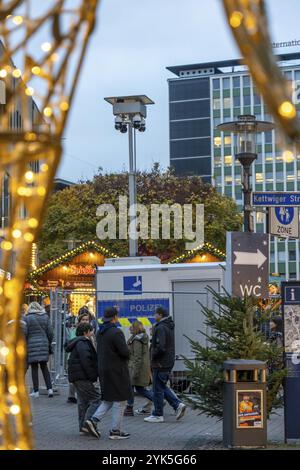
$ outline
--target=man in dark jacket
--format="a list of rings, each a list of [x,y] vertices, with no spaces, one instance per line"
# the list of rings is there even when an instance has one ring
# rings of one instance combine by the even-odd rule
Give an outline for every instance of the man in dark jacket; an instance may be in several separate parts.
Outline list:
[[[153,394],[154,410],[151,416],[143,419],[147,422],[159,423],[164,421],[163,412],[164,397],[176,412],[176,419],[179,420],[184,414],[186,409],[186,405],[180,401],[176,395],[167,385],[171,372],[175,362],[175,352],[174,323],[171,317],[167,311],[161,307],[157,307],[155,315],[156,324],[153,329],[151,349],[151,366],[153,374]]]
[[[98,377],[97,353],[90,338],[93,333],[93,329],[91,325],[82,323],[76,328],[76,337],[67,343],[65,347],[66,352],[71,353],[68,362],[68,379],[70,383],[74,383],[77,394],[78,400],[79,432],[83,433],[88,433],[88,431],[84,426],[85,421],[91,417],[100,404],[100,395],[94,385]]]
[[[101,390],[103,401],[92,417],[92,418],[86,421],[85,426],[93,436],[99,437],[99,433],[97,425],[108,411],[112,408],[112,427],[109,437],[111,439],[125,439],[129,437],[129,434],[121,430],[124,409],[127,401],[132,395],[132,389],[129,376],[128,361],[130,354],[123,332],[117,327],[118,319],[118,312],[115,307],[105,309],[103,323],[99,328],[97,334],[97,349]]]

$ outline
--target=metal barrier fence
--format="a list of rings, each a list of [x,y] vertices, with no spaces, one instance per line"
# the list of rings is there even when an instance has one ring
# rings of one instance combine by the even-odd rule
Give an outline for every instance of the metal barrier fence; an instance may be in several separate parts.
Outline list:
[[[176,388],[178,384],[186,382],[184,362],[182,356],[193,358],[188,340],[185,336],[207,345],[207,338],[199,332],[209,333],[208,329],[204,322],[201,305],[213,307],[213,300],[209,291],[199,292],[180,290],[182,291],[154,292],[145,291],[137,295],[125,295],[120,291],[98,291],[85,293],[89,298],[93,297],[99,324],[106,307],[115,306],[119,308],[119,321],[126,338],[130,336],[130,326],[136,320],[140,321],[144,326],[147,332],[151,337],[151,330],[155,320],[154,316],[156,307],[161,305],[169,310],[175,322],[175,337],[176,359],[173,375],[174,387]],[[77,292],[57,289],[52,291],[50,296],[51,306],[50,314],[54,332],[53,349],[53,354],[50,358],[50,367],[53,385],[67,385],[67,356],[64,350],[64,345],[69,336],[70,310],[71,312],[70,295],[74,296]],[[78,295],[83,295],[82,290]]]

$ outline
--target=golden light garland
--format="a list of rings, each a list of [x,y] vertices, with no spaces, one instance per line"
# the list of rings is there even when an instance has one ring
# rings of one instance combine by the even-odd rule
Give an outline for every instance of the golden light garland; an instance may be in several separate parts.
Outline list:
[[[62,262],[67,261],[91,248],[93,248],[99,253],[107,257],[114,258],[119,258],[119,256],[114,253],[110,252],[110,251],[94,241],[90,241],[82,244],[76,248],[69,251],[63,255],[56,258],[49,262],[42,265],[36,269],[30,272],[28,276],[28,280],[30,281],[34,280],[44,273],[60,265]]]
[[[31,449],[33,445],[30,405],[25,384],[25,364],[26,348],[20,325],[20,317],[23,288],[30,262],[32,244],[36,239],[54,177],[61,155],[61,139],[74,94],[90,34],[94,28],[97,0],[75,0],[71,2],[63,0],[36,2],[29,0],[16,0],[4,3],[0,1],[0,36],[3,42],[0,46],[0,93],[1,97],[0,112],[0,167],[1,189],[5,187],[10,200],[9,218],[1,233],[0,310],[0,449]],[[18,69],[14,64],[13,59],[18,62]]]
[[[292,91],[290,83],[286,80],[276,62],[276,59],[273,53],[269,31],[265,4],[264,0],[223,0],[224,7],[230,27],[237,43],[243,56],[243,60],[248,67],[254,82],[263,97],[269,111],[273,116],[279,128],[288,139],[288,145],[292,142],[299,146],[300,140],[300,121],[297,117],[297,111],[295,105],[292,100]]]

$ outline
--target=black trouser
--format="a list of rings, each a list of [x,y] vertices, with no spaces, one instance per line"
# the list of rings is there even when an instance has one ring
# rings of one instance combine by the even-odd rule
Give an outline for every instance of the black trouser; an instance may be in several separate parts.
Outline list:
[[[47,362],[42,361],[44,362],[39,362],[31,363],[32,380],[33,384],[33,388],[34,392],[40,391],[39,390],[39,385],[38,370],[38,366],[39,364],[44,378],[44,379],[47,389],[48,390],[52,388],[52,385],[49,371],[47,366]]]
[[[74,384],[77,393],[78,407],[79,429],[80,432],[86,420],[90,419],[98,407],[101,401],[101,398],[99,393],[91,381],[85,380],[75,381]]]

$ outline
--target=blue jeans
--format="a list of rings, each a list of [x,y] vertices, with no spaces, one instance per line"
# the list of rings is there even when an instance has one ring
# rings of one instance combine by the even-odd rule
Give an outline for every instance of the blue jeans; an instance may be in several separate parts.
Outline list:
[[[139,386],[133,386],[133,392],[135,387],[137,393],[142,396],[146,398],[151,401],[153,401],[153,392],[145,387]],[[134,393],[133,393],[132,398],[128,400],[127,404],[129,405],[127,406],[133,406],[134,404]]]
[[[121,430],[122,426],[123,419],[123,415],[126,402],[114,402],[102,401],[102,402],[93,415],[92,418],[93,419],[98,422],[102,420],[102,419],[107,413],[111,408],[112,410],[112,426],[111,430]]]
[[[167,385],[168,379],[169,381],[170,371],[162,371],[155,369],[153,371],[153,394],[154,410],[152,414],[155,416],[163,416],[163,403],[165,398],[171,407],[176,411],[178,407],[181,402],[176,395]]]

